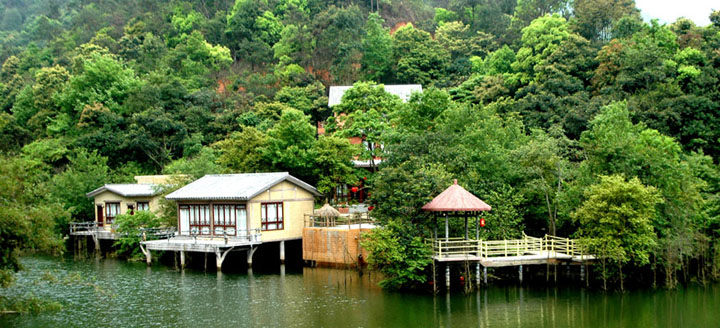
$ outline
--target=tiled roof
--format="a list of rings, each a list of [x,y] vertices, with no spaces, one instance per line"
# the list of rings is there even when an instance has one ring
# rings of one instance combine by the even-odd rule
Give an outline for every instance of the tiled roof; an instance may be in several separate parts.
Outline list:
[[[149,197],[158,194],[157,185],[153,184],[105,184],[105,185],[94,190],[86,194],[87,197],[93,197],[105,191],[113,192],[124,197]]]
[[[423,206],[422,209],[426,211],[445,212],[465,212],[486,211],[490,211],[491,207],[487,204],[462,187],[457,184],[457,180],[454,180],[454,183],[448,188],[436,197],[429,203]]]
[[[418,84],[410,84],[406,85],[384,85],[384,90],[389,93],[400,97],[402,101],[407,102],[411,96],[412,92],[422,92],[422,86]],[[332,107],[340,103],[343,95],[349,89],[353,86],[331,86],[329,91],[328,102],[328,106]]]
[[[169,194],[164,198],[174,200],[248,200],[265,191],[279,183],[287,180],[319,197],[320,195],[314,187],[292,176],[287,172],[277,172],[275,173],[255,173],[207,175]]]

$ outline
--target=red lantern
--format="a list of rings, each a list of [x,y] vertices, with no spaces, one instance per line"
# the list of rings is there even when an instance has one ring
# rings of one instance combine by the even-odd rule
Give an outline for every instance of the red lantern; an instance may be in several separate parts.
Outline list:
[[[485,226],[485,220],[486,219],[482,218],[480,220],[480,226],[483,227]]]
[[[363,180],[367,180],[367,177],[363,177]]]
[[[358,191],[358,187],[357,186],[353,186],[352,188],[351,186],[351,190],[354,194],[355,193]]]
[[[368,211],[372,211],[374,208],[375,207],[371,205],[368,207]]]

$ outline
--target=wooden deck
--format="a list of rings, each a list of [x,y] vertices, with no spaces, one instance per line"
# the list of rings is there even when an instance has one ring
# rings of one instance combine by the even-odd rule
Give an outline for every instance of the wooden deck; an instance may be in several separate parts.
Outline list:
[[[465,261],[476,262],[485,267],[499,267],[529,265],[563,262],[573,262],[580,263],[594,260],[595,256],[586,253],[575,240],[547,235],[542,238],[528,236],[523,234],[523,238],[515,240],[486,241],[482,240],[470,240],[455,238],[433,240],[433,260],[440,262],[461,262]]]

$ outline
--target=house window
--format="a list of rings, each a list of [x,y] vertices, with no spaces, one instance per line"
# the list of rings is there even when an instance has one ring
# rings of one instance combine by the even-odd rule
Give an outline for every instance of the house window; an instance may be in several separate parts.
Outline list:
[[[137,202],[137,211],[149,211],[149,202]]]
[[[228,204],[213,204],[214,230],[214,235],[236,235],[237,231],[236,226],[238,219],[245,220],[243,213],[245,207],[244,205]]]
[[[120,214],[120,204],[119,202],[116,202],[112,203],[106,203],[105,205],[105,209],[106,223],[108,224],[112,224],[114,220],[115,217]]]
[[[211,235],[210,224],[210,205],[181,205],[179,208],[181,217],[187,217],[189,223],[190,233],[196,235]]]
[[[261,203],[261,228],[263,231],[280,230],[284,229],[284,218],[283,203]]]

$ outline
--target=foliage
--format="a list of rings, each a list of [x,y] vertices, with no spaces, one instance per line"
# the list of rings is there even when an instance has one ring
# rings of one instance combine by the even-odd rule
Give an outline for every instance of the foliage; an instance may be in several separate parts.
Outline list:
[[[0,144],[4,183],[2,207],[10,226],[2,254],[13,254],[24,248],[50,250],[69,220],[83,220],[93,216],[84,194],[106,183],[131,181],[132,174],[184,173],[194,177],[211,172],[257,172],[285,170],[329,194],[338,184],[362,182],[381,222],[398,221],[411,227],[408,238],[428,234],[429,222],[419,207],[457,178],[469,191],[490,203],[495,210],[487,214],[487,236],[554,233],[567,237],[582,228],[570,215],[586,202],[585,191],[601,182],[600,176],[621,175],[657,189],[662,200],[651,223],[657,240],[648,265],[630,264],[623,274],[642,282],[649,271],[668,287],[720,273],[720,234],[718,224],[718,161],[720,157],[720,53],[720,13],[709,13],[711,25],[699,26],[684,18],[670,24],[642,20],[633,1],[527,0],[380,1],[376,2],[271,0],[195,1],[128,0],[124,1],[11,1],[0,6]],[[425,91],[404,99],[388,94],[380,84],[420,83]],[[353,85],[338,105],[328,109],[327,88],[332,85]],[[162,221],[175,225],[175,203],[163,201]],[[352,166],[352,160],[369,161],[370,173]],[[189,182],[179,180],[163,189],[167,192]]]
[[[379,283],[383,288],[394,289],[403,289],[416,288],[427,281],[426,271],[431,262],[431,250],[429,244],[425,243],[421,237],[406,233],[408,228],[397,222],[391,220],[381,229],[375,229],[371,232],[363,234],[360,245],[368,251],[368,264],[382,273],[384,279]]]
[[[63,249],[61,239],[55,228],[57,223],[68,222],[69,215],[60,204],[50,199],[45,191],[49,183],[49,177],[43,164],[28,159],[2,157],[0,161],[0,286],[7,287],[13,282],[13,273],[21,269],[18,259],[19,252],[23,250],[31,250],[52,253],[62,253]]]
[[[592,254],[596,254],[601,258],[603,269],[603,280],[606,280],[605,263],[617,265],[619,269],[620,288],[624,289],[622,267],[629,263],[637,266],[648,265],[650,255],[656,243],[656,239],[651,222],[656,218],[655,206],[663,201],[658,192],[654,187],[643,186],[639,179],[634,178],[627,182],[621,175],[601,176],[599,183],[590,187],[584,194],[586,200],[572,213],[572,217],[579,222],[580,226],[577,233],[583,243]]]
[[[117,253],[121,256],[132,260],[142,258],[142,254],[140,248],[140,243],[143,239],[143,229],[157,228],[161,226],[161,221],[153,212],[147,211],[139,211],[133,214],[128,214],[118,215],[115,220],[116,231],[120,238],[115,241],[113,246],[117,248]],[[144,237],[147,238],[147,233]]]

